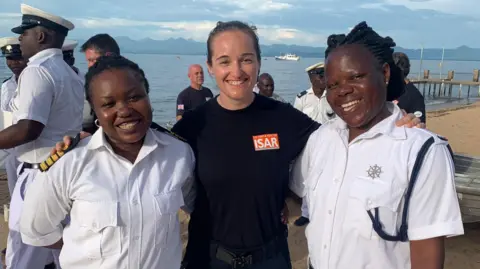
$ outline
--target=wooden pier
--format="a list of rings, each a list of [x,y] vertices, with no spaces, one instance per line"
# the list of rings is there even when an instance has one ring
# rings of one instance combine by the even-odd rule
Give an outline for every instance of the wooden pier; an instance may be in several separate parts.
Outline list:
[[[446,78],[430,78],[430,70],[424,70],[423,79],[411,79],[410,81],[417,86],[418,89],[422,92],[424,97],[437,98],[456,98],[463,99],[476,98],[480,97],[480,71],[476,68],[473,72],[473,76],[471,81],[465,80],[454,80],[455,72],[449,70]]]

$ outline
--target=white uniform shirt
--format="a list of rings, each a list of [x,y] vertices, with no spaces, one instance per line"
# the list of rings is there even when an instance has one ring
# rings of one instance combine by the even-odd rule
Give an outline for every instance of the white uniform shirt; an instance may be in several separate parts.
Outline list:
[[[103,130],[100,128],[92,137],[82,140],[78,147],[65,155],[45,173],[38,173],[36,179],[28,189],[20,223],[20,229],[23,241],[28,245],[43,246],[53,244],[63,237],[64,244],[60,256],[61,267],[65,269],[83,269],[88,268],[121,269],[167,269],[180,268],[182,252],[178,211],[190,199],[182,197],[182,187],[186,182],[191,184],[195,160],[191,148],[186,144],[166,134],[151,130],[147,133],[144,144],[134,164],[115,154],[103,134]],[[70,213],[70,223],[64,229],[60,223]]]
[[[0,107],[2,111],[11,112],[12,112],[12,108],[11,108],[10,104],[15,95],[15,94],[17,87],[17,82],[15,78],[15,75],[12,75],[12,77],[4,82],[1,86]]]
[[[460,235],[464,232],[454,180],[454,166],[447,147],[447,142],[440,139],[434,134],[422,129],[401,127],[396,127],[395,122],[403,117],[397,105],[387,104],[393,114],[348,144],[348,130],[345,123],[339,118],[321,126],[310,138],[304,151],[294,165],[293,178],[290,185],[291,189],[300,196],[306,195],[311,220],[306,230],[311,263],[315,269],[411,269],[409,243],[385,241],[379,237],[372,227],[372,222],[366,211],[378,207],[380,220],[384,226],[384,231],[393,236],[400,226],[405,193],[418,152],[427,139],[434,136],[436,140],[426,155],[415,185],[408,212],[408,240],[420,240],[443,236]]]
[[[312,88],[309,88],[305,93],[301,93],[295,98],[294,107],[302,112],[307,115],[314,120],[322,124],[326,123],[329,120],[335,118],[335,114],[326,99],[326,92],[325,90],[321,98],[318,98],[314,93]]]
[[[15,120],[19,121],[24,119],[36,121],[42,123],[45,127],[40,135],[36,140],[14,148],[20,162],[39,163],[45,160],[49,155],[51,148],[66,135],[73,136],[82,129],[82,119],[84,104],[84,91],[82,82],[78,76],[63,59],[63,55],[61,49],[47,49],[38,53],[30,58],[27,66],[20,75],[17,92],[13,104],[13,111]]]

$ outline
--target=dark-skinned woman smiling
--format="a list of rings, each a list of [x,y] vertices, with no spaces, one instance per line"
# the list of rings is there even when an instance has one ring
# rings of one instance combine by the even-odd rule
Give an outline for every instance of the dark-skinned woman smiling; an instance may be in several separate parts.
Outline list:
[[[332,35],[328,41],[325,75],[327,86],[327,100],[339,118],[320,127],[310,138],[303,152],[294,166],[292,189],[300,196],[306,195],[310,216],[310,223],[306,230],[311,268],[320,269],[334,268],[339,269],[406,269],[443,269],[445,236],[463,235],[463,228],[454,181],[454,168],[447,141],[424,129],[399,127],[394,123],[402,117],[401,109],[390,101],[396,98],[404,84],[403,79],[393,62],[392,54],[395,44],[391,38],[380,36],[363,21],[347,35]]]
[[[165,133],[151,129],[152,111],[148,95],[149,85],[143,71],[134,63],[120,56],[105,56],[99,58],[86,75],[86,96],[97,117],[96,124],[100,127],[92,136],[80,141],[79,145],[62,158],[46,172],[39,173],[25,197],[25,204],[20,223],[22,238],[25,243],[36,246],[54,247],[63,245],[60,256],[60,263],[63,269],[90,268],[116,269],[121,268],[179,268],[182,254],[177,212],[189,200],[182,197],[182,188],[186,182],[191,182],[194,166],[193,152],[187,144]],[[64,228],[61,223],[68,214],[71,220]]]

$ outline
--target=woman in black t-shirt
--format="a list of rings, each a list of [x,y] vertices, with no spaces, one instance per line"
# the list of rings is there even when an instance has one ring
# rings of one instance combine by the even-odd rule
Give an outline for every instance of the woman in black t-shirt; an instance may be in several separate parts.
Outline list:
[[[186,112],[181,120],[176,123],[172,131],[185,138],[195,153],[196,167],[197,196],[189,225],[189,237],[183,267],[190,269],[221,269],[225,268],[278,269],[292,268],[287,241],[287,227],[281,220],[281,213],[287,196],[290,164],[302,151],[311,133],[320,126],[304,114],[291,106],[254,93],[253,89],[260,69],[261,59],[259,42],[254,28],[237,21],[223,23],[219,22],[210,34],[207,43],[208,54],[207,65],[210,73],[214,76],[220,92],[218,96],[193,110]],[[413,115],[408,115],[399,124],[413,126],[419,122]]]
[[[288,104],[284,104],[256,94],[253,91],[261,63],[260,47],[254,28],[237,21],[223,23],[219,22],[207,40],[208,54],[207,64],[209,71],[215,78],[220,91],[220,95],[192,111],[185,113],[182,119],[173,127],[172,131],[185,138],[195,151],[197,161],[196,172],[198,187],[195,209],[191,216],[189,227],[189,241],[184,261],[184,268],[212,269],[233,268],[242,264],[252,264],[252,268],[264,269],[271,268],[279,269],[291,267],[286,235],[287,228],[279,219],[287,195],[289,175],[289,165],[301,152],[311,133],[320,126],[305,115]],[[405,122],[409,122],[414,116],[408,115]]]

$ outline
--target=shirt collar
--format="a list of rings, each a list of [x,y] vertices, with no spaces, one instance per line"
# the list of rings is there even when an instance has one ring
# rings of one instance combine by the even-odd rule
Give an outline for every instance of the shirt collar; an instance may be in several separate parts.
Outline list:
[[[49,48],[51,49],[46,49],[41,51],[37,53],[33,56],[29,58],[29,60],[27,64],[31,63],[36,60],[44,58],[46,58],[57,55],[61,55],[63,56],[61,49],[53,48]]]
[[[108,149],[112,149],[110,145],[106,139],[102,127],[98,127],[100,128],[92,135],[92,137],[87,146],[89,150],[95,150],[104,147]],[[158,135],[156,135],[152,129],[149,129],[146,134],[146,136],[142,148],[147,147],[155,147],[159,144],[165,146],[170,144],[170,142],[163,138],[162,138]]]
[[[395,125],[397,121],[403,118],[403,114],[399,107],[391,102],[386,103],[387,108],[392,114],[374,126],[367,132],[359,136],[354,140],[365,139],[369,139],[374,137],[378,135],[385,135],[390,137],[396,140],[403,140],[407,138],[406,133],[405,127],[403,126],[399,127]],[[345,133],[341,131],[347,130],[347,125],[340,117],[336,117],[336,120],[333,121],[333,126],[340,134]]]

